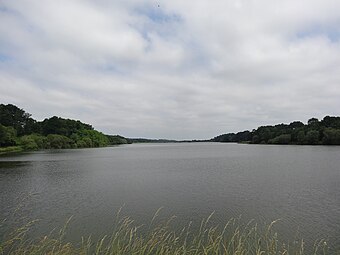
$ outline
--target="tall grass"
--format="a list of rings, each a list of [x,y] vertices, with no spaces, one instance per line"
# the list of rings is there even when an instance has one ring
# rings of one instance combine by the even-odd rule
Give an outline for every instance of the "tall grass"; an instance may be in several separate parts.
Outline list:
[[[22,152],[23,150],[24,149],[20,146],[11,146],[7,147],[0,147],[0,155],[12,153]]]
[[[265,227],[260,227],[254,222],[250,222],[243,226],[238,219],[230,219],[223,227],[215,226],[211,227],[210,220],[212,215],[201,221],[199,227],[194,229],[191,221],[179,231],[174,231],[172,228],[174,217],[156,224],[158,211],[148,226],[138,226],[131,218],[117,216],[113,232],[109,235],[105,235],[95,242],[89,237],[80,239],[79,243],[75,244],[65,241],[65,235],[68,223],[56,234],[47,235],[37,239],[30,239],[28,233],[34,222],[30,222],[23,226],[14,230],[4,237],[0,242],[0,254],[30,255],[43,254],[56,255],[81,254],[85,255],[90,254],[116,255],[125,254],[136,254],[144,255],[148,254],[159,255],[175,254],[200,255],[212,254],[239,255],[253,254],[256,255],[274,255],[329,254],[326,242],[322,241],[316,242],[311,252],[306,252],[303,240],[290,244],[286,244],[280,241],[277,233],[273,230],[274,222]]]

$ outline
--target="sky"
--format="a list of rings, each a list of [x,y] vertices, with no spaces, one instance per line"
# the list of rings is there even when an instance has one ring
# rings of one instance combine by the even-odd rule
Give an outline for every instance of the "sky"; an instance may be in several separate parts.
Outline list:
[[[32,114],[33,119],[41,120],[55,115],[66,118],[78,119],[107,134],[118,134],[129,137],[165,138],[172,139],[208,139],[223,133],[251,130],[262,125],[286,123],[301,119],[305,124],[310,117],[340,116],[340,0],[197,0],[193,1],[173,0],[130,0],[0,0],[0,103],[14,104]]]

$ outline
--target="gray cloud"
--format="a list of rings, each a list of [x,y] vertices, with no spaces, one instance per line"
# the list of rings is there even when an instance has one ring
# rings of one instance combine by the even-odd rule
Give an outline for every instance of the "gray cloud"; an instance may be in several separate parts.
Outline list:
[[[13,103],[32,113],[34,118],[41,119],[54,115],[79,119],[106,133],[137,137],[172,138],[181,139],[208,138],[223,133],[255,128],[260,125],[303,120],[314,116],[320,118],[326,115],[340,115],[340,12],[340,2],[336,0],[282,1],[263,0],[195,1],[99,1],[5,0],[0,3],[0,102]]]

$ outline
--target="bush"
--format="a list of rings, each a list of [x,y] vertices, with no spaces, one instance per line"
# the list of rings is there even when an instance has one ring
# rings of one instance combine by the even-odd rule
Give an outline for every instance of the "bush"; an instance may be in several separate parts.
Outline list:
[[[74,143],[70,138],[60,135],[55,134],[51,134],[47,136],[48,147],[50,148],[59,149],[65,149],[74,147]]]
[[[109,140],[107,136],[102,133],[95,130],[82,130],[77,133],[77,138],[78,136],[80,140],[78,141],[81,141],[79,144],[77,140],[78,148],[79,146],[80,145],[87,144],[87,146],[80,146],[81,147],[101,147],[106,146],[109,144]]]
[[[49,144],[47,138],[41,135],[37,134],[32,134],[30,135],[26,135],[19,138],[19,144],[26,150],[32,150],[49,148]]]
[[[37,144],[33,138],[29,135],[30,136],[24,136],[20,137],[19,142],[21,146],[22,146],[24,150],[37,150],[39,148]]]
[[[323,135],[324,135],[323,140],[323,144],[328,145],[340,145],[340,130],[338,129],[328,128],[324,130]]]
[[[7,127],[0,124],[0,147],[4,146],[12,146],[16,145],[16,132],[14,128],[12,127]]]
[[[298,132],[297,137],[297,143],[300,144],[304,144],[306,143],[305,132],[302,130]]]
[[[90,138],[86,137],[83,138],[77,142],[77,147],[80,148],[89,148],[93,147],[92,140]]]
[[[110,136],[112,135],[107,135],[108,141],[109,139],[109,144],[111,145],[124,144],[128,144],[128,140],[125,138],[118,135]]]
[[[319,131],[315,130],[311,130],[307,132],[306,136],[306,140],[307,144],[314,145],[320,144],[319,143]]]
[[[289,134],[283,134],[281,135],[269,140],[268,143],[273,144],[289,144],[291,141],[291,135]]]

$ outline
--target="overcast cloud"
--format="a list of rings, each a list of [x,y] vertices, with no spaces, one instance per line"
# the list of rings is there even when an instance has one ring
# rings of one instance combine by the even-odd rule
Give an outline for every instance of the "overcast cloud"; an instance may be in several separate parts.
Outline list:
[[[340,115],[340,0],[220,0],[212,1],[154,0],[150,1],[74,0],[0,0],[0,102],[14,104],[33,114],[34,118],[40,120],[54,115],[81,120],[108,134],[120,134],[127,137],[137,137],[187,139],[205,139],[224,133],[256,128],[261,125],[287,123],[296,120],[306,121],[311,117],[321,118],[327,115]]]

